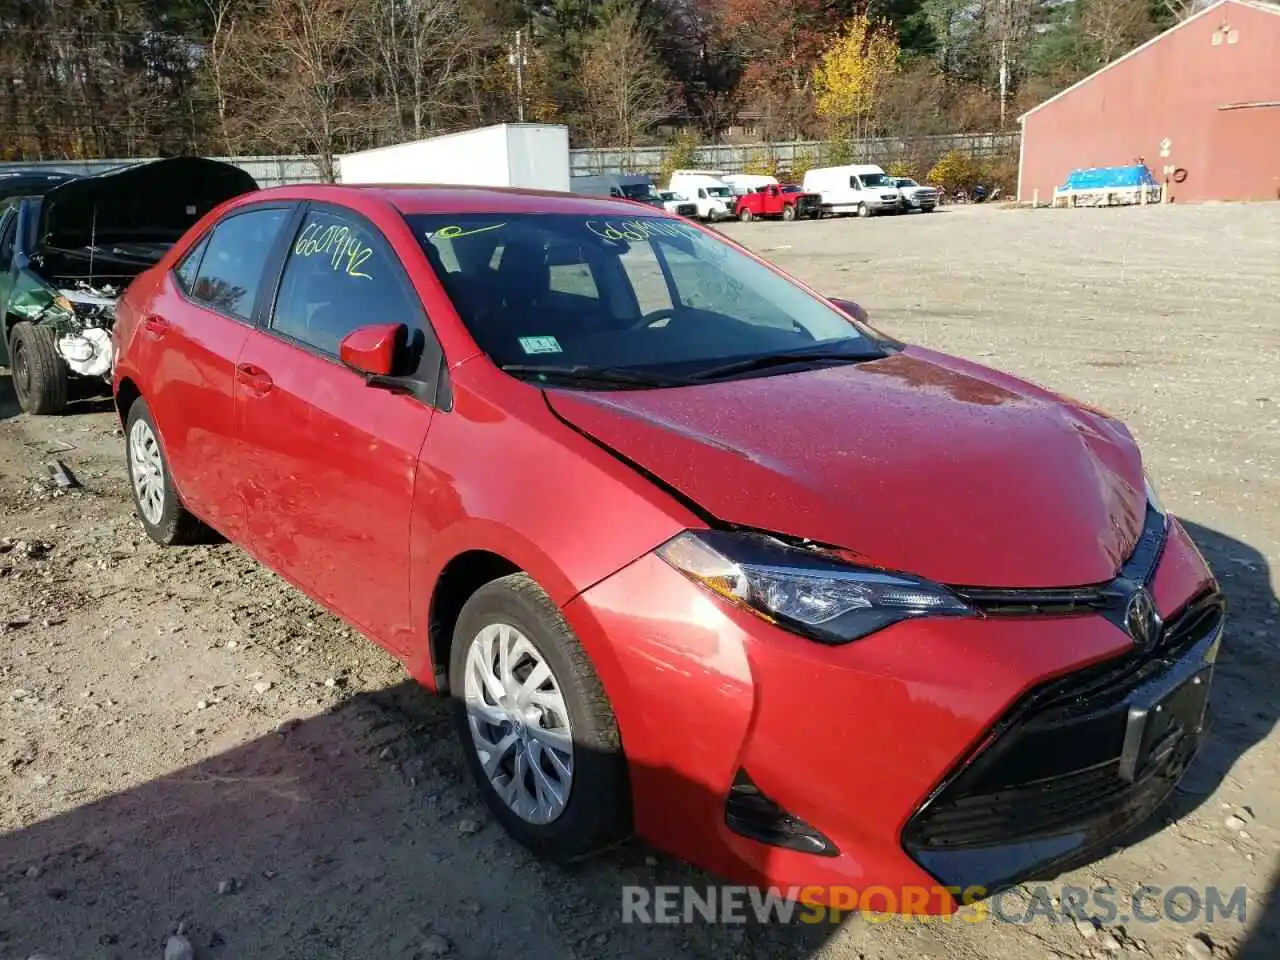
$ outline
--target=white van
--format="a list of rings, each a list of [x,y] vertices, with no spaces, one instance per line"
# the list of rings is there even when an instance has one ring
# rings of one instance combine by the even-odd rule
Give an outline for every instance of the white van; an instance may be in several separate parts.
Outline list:
[[[721,171],[697,170],[677,170],[672,173],[667,189],[684,199],[697,204],[699,219],[715,221],[730,218],[735,215],[736,199],[731,186],[723,180]]]
[[[759,189],[772,185],[778,185],[779,181],[775,177],[766,175],[738,174],[725,175],[722,179],[731,186],[735,194],[739,196],[758,191]]]
[[[865,217],[880,213],[896,213],[901,211],[901,196],[899,190],[880,166],[867,164],[810,169],[804,176],[803,187],[805,191],[820,194],[823,212],[833,214],[853,213]]]

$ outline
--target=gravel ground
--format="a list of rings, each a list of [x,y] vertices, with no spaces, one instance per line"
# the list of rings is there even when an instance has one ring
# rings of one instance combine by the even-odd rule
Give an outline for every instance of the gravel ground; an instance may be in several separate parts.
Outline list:
[[[879,326],[899,336],[1010,370],[1119,414],[1134,428],[1167,506],[1184,520],[1225,585],[1233,613],[1214,699],[1214,737],[1161,817],[1110,856],[1052,882],[1113,886],[1125,896],[1138,885],[1248,888],[1247,920],[1104,924],[847,920],[839,926],[622,925],[620,886],[714,881],[633,843],[567,871],[538,864],[509,842],[476,801],[442,706],[408,682],[398,664],[227,544],[161,551],[145,539],[128,506],[120,438],[107,403],[85,399],[69,417],[35,419],[17,415],[6,373],[0,376],[0,594],[0,958],[132,958],[194,956],[214,958],[644,958],[829,958],[833,960],[1280,956],[1280,751],[1277,637],[1280,539],[1280,204],[1038,212],[971,207],[903,218],[734,225],[724,229],[828,293],[859,299]],[[65,492],[49,480],[44,464],[60,458],[82,484]]]

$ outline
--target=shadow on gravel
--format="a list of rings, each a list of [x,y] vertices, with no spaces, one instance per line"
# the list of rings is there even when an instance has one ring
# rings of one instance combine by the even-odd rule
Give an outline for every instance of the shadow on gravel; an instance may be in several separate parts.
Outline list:
[[[114,407],[109,387],[102,381],[75,377],[69,381],[67,415],[110,412]],[[6,369],[0,376],[0,420],[18,416],[21,412],[14,390],[11,373]]]
[[[330,710],[158,779],[0,837],[0,958],[43,955],[61,960],[160,958],[166,938],[182,923],[199,960],[210,958],[386,960],[435,957],[444,937],[451,957],[491,960],[495,957],[654,960],[733,956],[777,959],[810,957],[834,929],[829,925],[762,926],[621,924],[623,885],[712,884],[713,879],[631,842],[564,869],[540,863],[511,841],[484,809],[456,744],[448,704],[408,681],[380,691],[353,696]]]
[[[1215,715],[1210,736],[1171,803],[1169,816],[1180,817],[1199,806],[1222,781],[1239,757],[1274,732],[1280,712],[1280,650],[1276,649],[1277,630],[1274,624],[1280,613],[1280,600],[1271,589],[1271,572],[1266,558],[1250,546],[1214,530],[1185,520],[1181,521],[1219,579],[1229,604],[1226,635],[1215,679],[1211,708]],[[1263,904],[1251,899],[1247,906],[1251,933],[1234,955],[1240,960],[1276,960],[1280,955],[1280,885],[1274,885]]]
[[[816,955],[836,928],[828,924],[622,924],[623,886],[691,885],[703,890],[716,881],[701,872],[632,843],[565,869],[544,865],[523,852],[484,811],[455,738],[448,705],[408,680],[378,692],[357,694],[324,712],[151,782],[0,837],[0,957],[26,957],[38,952],[65,960],[159,958],[164,939],[183,922],[200,958],[376,958],[455,957],[586,958],[590,960],[681,960],[698,956],[798,960]],[[1222,580],[1233,609],[1212,703],[1217,720],[1204,750],[1164,813],[1175,817],[1203,803],[1241,754],[1270,733],[1275,723],[1277,659],[1260,632],[1275,603],[1264,558],[1240,542],[1192,523],[1186,526]],[[1267,959],[1279,956],[1280,899],[1274,891],[1240,957]],[[1161,828],[1166,819],[1155,816],[1135,840]]]
[[[0,374],[0,420],[6,419],[17,416],[20,411],[13,385],[11,374],[7,370]]]

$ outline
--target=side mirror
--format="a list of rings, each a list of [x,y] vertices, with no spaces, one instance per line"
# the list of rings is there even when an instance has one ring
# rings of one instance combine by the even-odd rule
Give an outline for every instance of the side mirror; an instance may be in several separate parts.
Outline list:
[[[828,297],[828,301],[840,310],[852,317],[860,323],[875,336],[881,339],[884,343],[900,349],[906,344],[896,338],[889,335],[870,324],[867,311],[857,303],[846,299]]]
[[[839,309],[853,317],[861,323],[868,323],[868,315],[864,308],[855,302],[846,299],[836,298],[828,298],[830,302]]]
[[[346,335],[340,343],[339,354],[341,362],[359,373],[376,377],[391,376],[396,367],[396,361],[403,353],[407,338],[407,327],[402,324],[373,324],[357,328]]]

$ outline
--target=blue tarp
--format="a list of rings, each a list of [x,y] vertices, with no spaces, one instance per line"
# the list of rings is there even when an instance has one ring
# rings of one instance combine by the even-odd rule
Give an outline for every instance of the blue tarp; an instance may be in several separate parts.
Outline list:
[[[1076,169],[1068,177],[1065,184],[1057,189],[1064,191],[1070,190],[1079,191],[1118,189],[1135,189],[1145,185],[1158,186],[1157,182],[1145,165]]]

